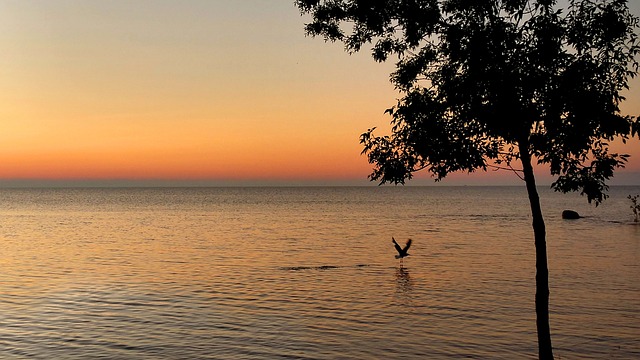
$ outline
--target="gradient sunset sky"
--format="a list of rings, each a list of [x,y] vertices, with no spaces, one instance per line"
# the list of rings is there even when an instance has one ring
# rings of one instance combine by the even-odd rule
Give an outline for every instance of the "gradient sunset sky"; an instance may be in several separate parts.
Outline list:
[[[359,134],[374,126],[388,129],[389,117],[383,113],[400,97],[388,80],[394,62],[375,64],[367,51],[348,56],[341,44],[305,37],[303,28],[308,19],[301,16],[291,0],[212,0],[171,1],[165,0],[58,1],[0,0],[0,180],[12,183],[28,180],[115,179],[215,180],[225,182],[324,182],[365,181],[371,167],[360,153]],[[640,184],[640,142],[636,140],[615,149],[633,155],[626,169],[617,176],[619,183]],[[453,176],[449,184],[517,181],[513,173],[496,173]],[[640,80],[634,78],[623,111],[640,116]],[[640,1],[630,1],[635,14],[640,16]]]

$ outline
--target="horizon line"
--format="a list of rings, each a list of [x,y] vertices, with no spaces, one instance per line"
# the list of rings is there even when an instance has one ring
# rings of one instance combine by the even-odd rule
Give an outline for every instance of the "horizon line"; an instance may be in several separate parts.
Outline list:
[[[403,184],[383,184],[365,179],[340,180],[280,180],[276,179],[270,180],[257,179],[235,180],[185,180],[163,179],[0,179],[0,188],[4,189],[19,188],[202,188],[279,187],[521,187],[525,186],[524,182],[516,181],[491,181],[487,179],[473,181],[462,181],[458,179],[445,180],[436,182],[432,179],[412,179]],[[610,182],[609,187],[625,187],[640,186],[638,181],[631,182],[624,181],[620,182]],[[537,187],[551,187],[551,182],[544,182],[537,183]]]

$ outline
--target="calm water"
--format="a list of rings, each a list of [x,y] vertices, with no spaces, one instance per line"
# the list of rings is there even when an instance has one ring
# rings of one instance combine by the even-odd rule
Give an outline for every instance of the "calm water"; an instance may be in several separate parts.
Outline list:
[[[419,359],[423,358],[534,359],[537,352],[534,307],[534,246],[527,200],[524,188],[443,187],[361,188],[35,189],[0,189],[0,359]],[[628,194],[640,194],[640,187],[617,187],[605,204],[595,209],[577,195],[561,195],[540,189],[547,223],[551,281],[551,326],[556,355],[561,359],[640,359],[640,226],[633,225]],[[395,258],[390,236],[402,241],[411,236],[415,242],[402,269]],[[560,211],[569,207],[589,217],[574,221],[560,220]]]

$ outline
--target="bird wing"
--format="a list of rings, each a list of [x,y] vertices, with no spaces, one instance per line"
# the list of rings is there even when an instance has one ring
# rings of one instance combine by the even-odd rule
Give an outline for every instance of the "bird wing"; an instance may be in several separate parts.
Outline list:
[[[412,243],[412,239],[409,238],[406,243],[404,249],[403,247],[402,252],[406,253],[410,247]]]
[[[396,250],[397,250],[399,254],[402,254],[403,250],[395,240],[392,236],[392,241]]]

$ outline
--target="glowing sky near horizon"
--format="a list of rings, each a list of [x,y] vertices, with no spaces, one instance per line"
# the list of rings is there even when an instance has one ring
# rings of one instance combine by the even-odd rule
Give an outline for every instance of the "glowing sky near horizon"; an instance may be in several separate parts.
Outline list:
[[[303,28],[306,18],[300,16],[292,1],[243,0],[191,1],[148,0],[130,1],[0,1],[0,179],[186,179],[325,180],[365,179],[371,167],[360,153],[359,134],[374,126],[386,128],[390,119],[383,113],[399,96],[387,79],[394,65],[374,63],[367,51],[349,56],[340,45],[305,37]],[[640,81],[635,78],[623,111],[640,115]],[[640,145],[636,141],[620,149],[633,155],[625,171],[640,172]],[[640,4],[632,2],[633,12],[640,15]]]

